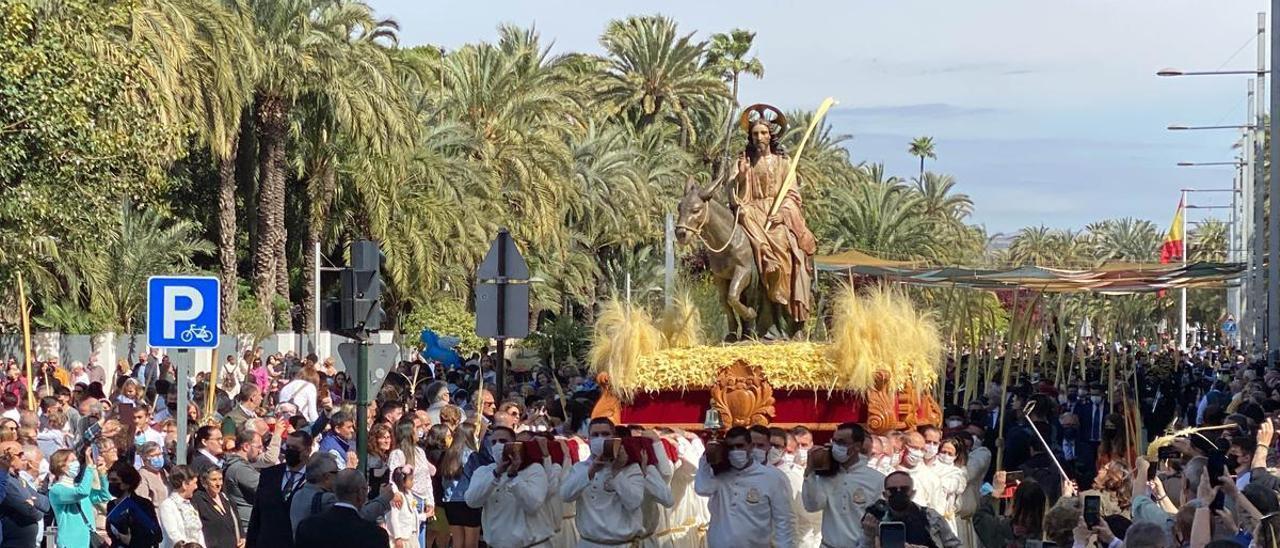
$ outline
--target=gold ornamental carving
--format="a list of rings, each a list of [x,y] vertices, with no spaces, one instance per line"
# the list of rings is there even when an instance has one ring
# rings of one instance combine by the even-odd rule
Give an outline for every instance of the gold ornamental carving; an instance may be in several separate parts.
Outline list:
[[[718,371],[716,379],[710,390],[712,407],[719,413],[725,429],[737,426],[768,425],[775,412],[775,401],[771,387],[759,366],[751,366],[739,359],[731,365]]]

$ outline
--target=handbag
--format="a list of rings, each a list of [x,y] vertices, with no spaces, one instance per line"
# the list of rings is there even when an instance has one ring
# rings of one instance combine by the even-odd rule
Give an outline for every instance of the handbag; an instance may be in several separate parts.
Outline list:
[[[103,548],[109,546],[106,540],[102,538],[102,536],[98,534],[95,528],[83,511],[83,508],[78,501],[77,503],[75,503],[77,512],[84,522],[88,531],[90,548]]]

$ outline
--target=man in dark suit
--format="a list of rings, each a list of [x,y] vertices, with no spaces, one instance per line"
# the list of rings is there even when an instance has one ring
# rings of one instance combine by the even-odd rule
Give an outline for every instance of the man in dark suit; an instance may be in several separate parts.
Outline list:
[[[364,506],[368,493],[367,482],[362,473],[355,469],[340,471],[334,480],[334,491],[339,502],[320,514],[306,518],[299,524],[296,545],[311,548],[382,548],[389,545],[389,538],[386,531],[375,523],[361,518],[358,509]]]
[[[1078,402],[1073,411],[1079,422],[1075,446],[1078,469],[1080,473],[1079,484],[1083,486],[1091,485],[1096,472],[1096,466],[1098,450],[1105,426],[1105,417],[1108,413],[1108,408],[1103,397],[1103,386],[1099,384],[1092,384],[1090,388],[1089,398]]]
[[[285,462],[262,470],[259,480],[256,503],[252,510],[246,540],[246,548],[289,548],[295,545],[289,511],[292,498],[305,482],[306,463],[310,457],[313,438],[307,431],[293,431],[287,437],[282,450]]]

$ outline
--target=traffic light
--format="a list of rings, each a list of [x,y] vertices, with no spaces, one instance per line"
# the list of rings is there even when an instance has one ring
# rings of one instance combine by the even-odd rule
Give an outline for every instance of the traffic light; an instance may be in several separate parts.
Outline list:
[[[382,305],[381,299],[385,286],[381,278],[381,270],[386,259],[379,249],[377,243],[369,240],[359,240],[351,244],[350,253],[350,266],[340,272],[341,284],[341,326],[344,330],[369,332],[381,329],[385,315]]]
[[[380,274],[386,259],[375,242],[364,239],[351,243],[349,265],[338,270],[339,278],[338,299],[326,301],[322,320],[323,328],[354,338],[359,338],[366,333],[381,330],[385,317],[381,299],[386,288]]]

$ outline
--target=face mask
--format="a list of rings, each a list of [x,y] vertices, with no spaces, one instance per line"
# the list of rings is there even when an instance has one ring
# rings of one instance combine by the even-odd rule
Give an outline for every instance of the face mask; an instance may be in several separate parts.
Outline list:
[[[836,462],[840,464],[844,464],[848,462],[851,457],[849,447],[841,444],[832,444],[831,449],[831,455]]]
[[[960,427],[965,423],[961,420],[954,419],[946,421],[947,428],[951,429],[955,429]]]
[[[163,468],[165,463],[164,455],[158,455],[149,459],[148,460],[148,464],[154,469],[159,470]]]
[[[146,442],[146,437],[140,433],[136,435],[134,440],[135,446],[140,446]]]
[[[1090,396],[1090,400],[1095,404],[1100,404],[1102,401],[1102,397],[1098,395],[1093,395],[1095,396]]]
[[[768,464],[768,454],[764,449],[755,448],[751,450],[752,458],[755,462],[763,464]]]
[[[599,457],[603,454],[605,442],[605,437],[595,437],[590,439],[589,445],[590,452],[593,457]]]
[[[493,443],[490,449],[491,455],[495,462],[502,462],[505,445],[504,443]]]
[[[784,465],[790,465],[796,463],[797,459],[797,455],[792,453],[783,453],[779,462]]]
[[[924,458],[931,459],[937,456],[939,449],[940,445],[936,443],[926,443],[924,450]]]
[[[897,512],[901,512],[907,510],[911,504],[911,499],[909,493],[905,491],[891,491],[887,498],[887,502],[891,509]]]
[[[301,451],[296,448],[288,447],[284,449],[284,459],[286,464],[291,467],[295,467],[301,464],[302,460]]]
[[[732,467],[736,469],[742,469],[748,466],[751,462],[749,453],[745,450],[731,450],[728,454],[729,462]]]
[[[72,461],[67,465],[67,469],[65,475],[72,478],[76,477],[79,473],[81,468],[81,464],[77,461]]]
[[[909,466],[913,467],[919,464],[923,458],[924,454],[924,450],[908,449],[903,458],[903,463]]]
[[[798,449],[796,454],[794,455],[795,463],[802,467],[807,465],[808,455],[808,450],[804,449]]]
[[[774,466],[776,466],[782,463],[784,458],[784,453],[781,449],[775,448],[771,448],[767,454],[767,464]]]
[[[955,455],[947,454],[937,454],[937,461],[945,465],[951,465],[955,463],[956,457]]]

